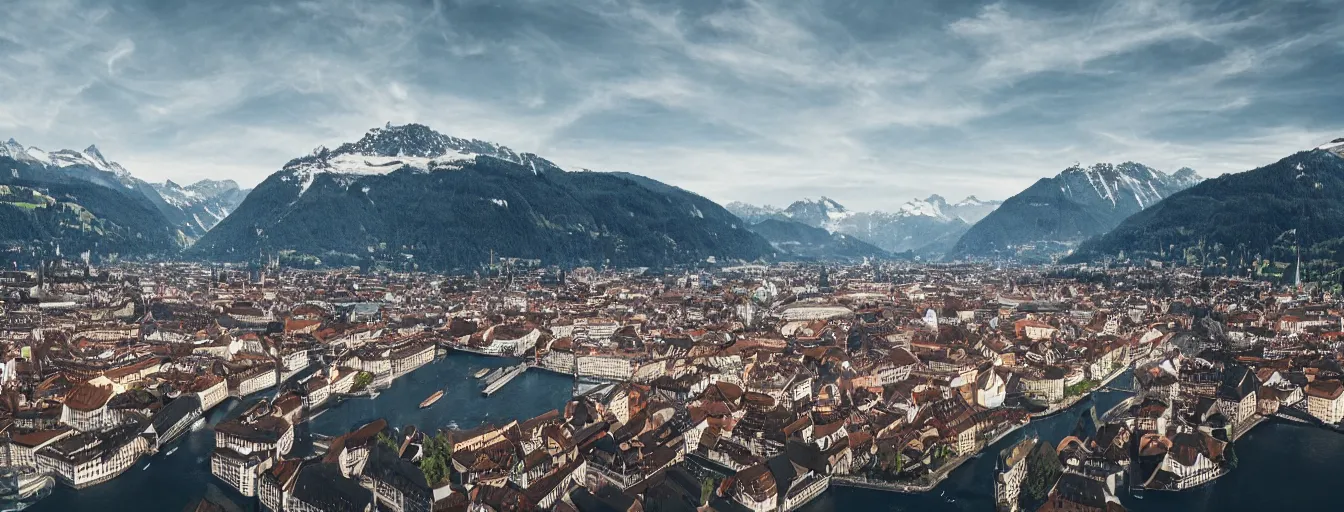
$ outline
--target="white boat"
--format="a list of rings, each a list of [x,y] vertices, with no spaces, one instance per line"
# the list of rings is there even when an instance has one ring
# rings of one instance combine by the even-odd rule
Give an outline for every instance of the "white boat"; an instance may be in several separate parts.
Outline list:
[[[143,468],[142,466],[142,470],[146,470],[150,467],[151,463],[147,463]]]
[[[168,450],[165,454],[165,457],[168,456],[172,455],[178,448],[178,446],[174,446]]]

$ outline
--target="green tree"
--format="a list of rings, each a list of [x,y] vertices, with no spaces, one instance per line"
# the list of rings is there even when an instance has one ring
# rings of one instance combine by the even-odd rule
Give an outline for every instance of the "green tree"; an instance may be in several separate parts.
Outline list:
[[[400,450],[399,442],[392,436],[385,432],[379,432],[376,438],[377,442],[389,448],[395,452]]]
[[[359,372],[356,376],[352,385],[351,392],[358,392],[363,390],[373,382],[373,374],[366,372]]]
[[[432,437],[426,436],[423,442],[423,454],[419,466],[426,478],[427,483],[432,487],[447,478],[451,473],[451,460],[453,444],[446,434],[440,433]]]
[[[710,498],[714,490],[714,484],[713,480],[709,478],[706,478],[702,480],[700,501],[702,505],[708,504]]]
[[[1054,486],[1062,472],[1062,467],[1055,452],[1045,443],[1039,443],[1027,458],[1027,473],[1022,484],[1022,492],[1020,496],[1024,510],[1035,510],[1034,505],[1043,503],[1049,492]]]

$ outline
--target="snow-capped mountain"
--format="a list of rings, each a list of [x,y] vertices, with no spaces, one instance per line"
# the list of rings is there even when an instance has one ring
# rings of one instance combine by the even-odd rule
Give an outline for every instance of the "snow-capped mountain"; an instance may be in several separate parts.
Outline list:
[[[950,204],[942,196],[935,194],[925,199],[913,199],[903,204],[896,213],[905,216],[921,216],[941,219],[947,221],[958,219],[968,224],[973,224],[998,207],[1003,202],[999,201],[982,201],[972,195],[959,202]]]
[[[171,216],[181,213],[169,206],[149,184],[135,178],[120,165],[105,158],[94,145],[82,151],[62,150],[47,152],[35,147],[26,147],[11,138],[0,145],[0,184],[6,185],[4,191],[13,201],[0,201],[0,214],[4,214],[5,222],[0,222],[0,238],[33,249],[26,257],[41,257],[39,248],[63,247],[68,254],[88,251],[94,257],[111,254],[132,255],[174,254],[188,239]],[[27,201],[22,197],[41,198]]]
[[[0,145],[0,156],[5,156],[21,161],[60,168],[85,167],[100,171],[111,173],[119,179],[126,180],[131,178],[130,173],[118,163],[109,161],[104,157],[96,145],[90,145],[81,152],[67,149],[50,152],[46,152],[35,146],[26,148],[11,137],[4,143]]]
[[[1191,169],[1184,168],[1170,175],[1138,163],[1127,162],[1116,165],[1101,163],[1086,167],[1075,164],[1052,178],[1041,179],[1027,189],[1003,202],[1001,206],[977,223],[957,242],[952,254],[958,257],[994,256],[1009,257],[1025,257],[1027,251],[1048,260],[1048,253],[1064,252],[1086,238],[1107,232],[1129,216],[1155,204],[1167,197],[1202,181],[1201,177]]]
[[[170,180],[151,185],[168,204],[184,212],[192,225],[202,233],[214,227],[239,205],[250,191],[242,189],[232,180],[210,180],[206,179],[184,187]]]
[[[950,206],[949,208],[952,214],[967,223],[973,225],[998,208],[1002,203],[1002,201],[996,200],[980,200],[976,196],[971,195],[961,201]]]
[[[1239,273],[1254,260],[1262,259],[1284,263],[1312,261],[1312,268],[1335,268],[1344,258],[1337,248],[1344,239],[1344,160],[1339,153],[1344,146],[1344,138],[1332,143],[1292,154],[1277,161],[1249,171],[1225,174],[1171,195],[1159,203],[1131,216],[1103,235],[1085,240],[1065,262],[1076,263],[1113,259],[1174,261]],[[1293,272],[1282,272],[1286,282],[1291,284]],[[1322,273],[1316,277],[1332,279]]]
[[[465,139],[441,134],[423,125],[413,124],[394,126],[389,123],[385,127],[372,129],[357,142],[343,144],[333,150],[321,145],[307,156],[292,160],[284,166],[293,181],[300,183],[302,190],[306,190],[316,175],[326,173],[345,176],[346,181],[355,176],[386,174],[403,169],[413,172],[426,172],[442,170],[457,170],[472,163],[481,155],[525,166],[537,174],[562,169],[552,162],[531,153],[520,153],[499,144],[475,139]]]
[[[34,146],[26,147],[12,138],[0,145],[0,158],[7,157],[15,163],[8,169],[11,178],[37,183],[87,183],[117,190],[135,201],[148,203],[171,225],[180,244],[187,245],[201,236],[242,199],[229,192],[214,200],[207,208],[198,203],[205,198],[192,198],[189,194],[203,194],[203,190],[195,191],[147,182],[136,177],[119,163],[107,159],[94,144],[81,151],[64,149],[48,152]],[[212,193],[204,193],[211,198],[217,197]]]
[[[302,264],[347,264],[378,261],[404,268],[469,269],[494,257],[537,258],[548,263],[641,266],[661,266],[714,259],[753,260],[774,254],[769,243],[720,206],[696,194],[643,177],[621,173],[569,172],[540,157],[488,142],[442,135],[420,124],[374,128],[357,141],[331,149],[321,148],[306,156],[292,160],[257,186],[240,205],[192,247],[192,254],[229,261],[282,252]]]
[[[952,205],[941,196],[934,194],[925,199],[913,199],[904,203],[894,211],[855,212],[847,209],[837,201],[824,197],[818,200],[803,200],[792,203],[788,208],[780,209],[768,206],[756,206],[739,202],[730,203],[725,207],[748,223],[756,224],[768,219],[793,220],[810,226],[853,236],[892,253],[913,252],[923,257],[938,257],[973,223],[998,206],[999,201],[981,201],[972,196]]]

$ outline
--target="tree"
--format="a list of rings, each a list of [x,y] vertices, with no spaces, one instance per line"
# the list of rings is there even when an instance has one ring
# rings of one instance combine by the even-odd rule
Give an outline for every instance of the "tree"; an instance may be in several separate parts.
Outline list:
[[[1020,496],[1024,510],[1034,510],[1034,505],[1044,502],[1051,490],[1062,473],[1062,468],[1057,455],[1046,443],[1039,443],[1027,458],[1027,473],[1022,484],[1022,492]]]
[[[377,442],[389,448],[395,452],[400,450],[399,442],[386,432],[379,432],[376,438]]]
[[[361,391],[373,382],[373,374],[366,372],[360,372],[355,376],[351,391],[356,392]]]
[[[713,492],[714,488],[713,480],[709,478],[706,478],[702,480],[700,501],[702,505],[708,504],[710,498]]]
[[[440,433],[433,437],[425,436],[422,447],[423,453],[419,466],[426,478],[427,483],[432,487],[448,477],[451,472],[451,461],[453,444],[446,434]]]

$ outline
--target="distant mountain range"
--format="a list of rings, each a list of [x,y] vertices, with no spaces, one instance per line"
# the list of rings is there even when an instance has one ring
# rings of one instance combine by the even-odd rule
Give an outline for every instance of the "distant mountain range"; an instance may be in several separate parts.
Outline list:
[[[955,243],[947,256],[959,259],[985,257],[1008,258],[1026,261],[1048,261],[1056,255],[1064,254],[1086,238],[1106,233],[1130,216],[1202,181],[1196,172],[1186,167],[1170,175],[1140,164],[1128,162],[1117,165],[1101,163],[1086,168],[1076,165],[1064,170],[1053,178],[1043,178],[1025,190],[1004,201],[1001,206],[976,223]]]
[[[241,189],[237,183],[232,180],[211,180],[207,179],[185,186],[179,185],[170,180],[152,185],[166,203],[182,212],[186,222],[184,229],[203,235],[230,214],[244,199],[252,189]]]
[[[1211,179],[1176,194],[1130,217],[1104,235],[1084,242],[1066,262],[1096,261],[1106,258],[1152,259],[1215,267],[1243,268],[1257,262],[1294,262],[1300,246],[1301,258],[1313,273],[1312,277],[1341,282],[1344,257],[1344,181],[1344,138],[1311,150],[1297,153],[1264,167]]]
[[[231,182],[202,182],[183,189],[171,183],[160,185],[148,183],[135,177],[121,165],[105,158],[95,145],[79,151],[65,149],[49,152],[10,139],[0,145],[0,184],[5,185],[0,203],[0,214],[7,222],[0,226],[0,238],[16,256],[26,250],[30,255],[62,247],[67,255],[88,251],[91,256],[115,255],[134,256],[173,255],[202,235],[247,194]],[[172,196],[170,189],[182,190],[183,197]]]
[[[902,204],[895,212],[853,212],[834,200],[824,197],[818,200],[799,200],[782,209],[766,206],[757,206],[739,202],[729,203],[726,208],[745,221],[756,224],[768,219],[795,221],[811,227],[852,236],[891,253],[910,253],[926,258],[938,258],[973,224],[998,207],[1000,201],[982,201],[973,196],[952,205],[939,195],[932,195],[925,199],[915,199]]]
[[[254,259],[262,255],[278,255],[295,264],[344,264],[385,261],[407,267],[434,269],[463,269],[500,257],[538,259],[547,264],[576,264],[628,266],[662,266],[710,259],[751,261],[772,256],[775,250],[741,221],[715,203],[691,192],[636,175],[584,171],[570,172],[541,157],[488,142],[444,135],[422,125],[389,126],[370,130],[362,139],[331,149],[323,147],[289,162],[257,186],[235,210],[190,248],[188,255],[230,261]]]
[[[749,226],[751,230],[765,238],[776,249],[778,258],[817,261],[857,261],[865,259],[884,259],[893,257],[890,253],[850,235],[839,233],[832,233],[822,228],[812,227],[797,221],[772,218],[768,218]]]

